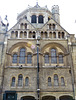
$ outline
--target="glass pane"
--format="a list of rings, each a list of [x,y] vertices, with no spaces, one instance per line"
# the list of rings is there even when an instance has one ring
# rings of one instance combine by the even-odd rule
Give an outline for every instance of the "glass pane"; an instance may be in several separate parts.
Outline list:
[[[54,85],[57,86],[58,86],[59,82],[58,84],[58,75],[54,75]]]
[[[31,19],[31,23],[36,23],[36,15],[32,15]]]
[[[27,63],[30,64],[32,63],[32,55],[30,53],[27,57]]]
[[[29,84],[29,79],[30,78],[26,77],[25,82],[25,86],[28,86]]]
[[[61,86],[64,86],[65,84],[64,79],[65,78],[61,77]]]
[[[13,57],[12,63],[17,63],[17,54],[14,54]]]
[[[23,81],[22,83],[23,79],[23,76],[21,75],[19,75],[18,80],[18,86],[22,86],[22,85]]]
[[[11,86],[13,86],[14,88],[15,84],[15,77],[12,78],[12,82]]]
[[[20,51],[19,63],[23,63],[21,64],[25,63],[25,48],[21,48]]]
[[[45,56],[45,63],[49,63],[49,55],[47,53]]]
[[[63,55],[59,55],[59,63],[63,63]]]
[[[57,63],[57,58],[56,53],[56,49],[51,49],[51,63]]]
[[[51,78],[49,76],[48,81],[48,86],[51,86]]]
[[[38,23],[43,23],[43,16],[41,15],[39,15],[38,19]]]

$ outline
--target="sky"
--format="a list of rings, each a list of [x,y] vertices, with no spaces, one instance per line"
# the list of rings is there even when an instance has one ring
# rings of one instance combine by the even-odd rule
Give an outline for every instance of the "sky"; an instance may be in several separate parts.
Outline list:
[[[38,4],[42,7],[46,6],[46,4],[48,8],[51,12],[51,9],[53,5],[57,5],[59,6],[60,18],[60,23],[63,28],[68,32],[71,34],[75,34],[76,36],[76,0],[1,0],[0,3],[0,15],[3,21],[5,22],[5,21],[4,19],[6,14],[8,16],[9,28],[9,29],[15,25],[17,21],[17,15],[29,7],[27,6],[30,5],[31,7],[35,6],[37,1],[38,1]]]

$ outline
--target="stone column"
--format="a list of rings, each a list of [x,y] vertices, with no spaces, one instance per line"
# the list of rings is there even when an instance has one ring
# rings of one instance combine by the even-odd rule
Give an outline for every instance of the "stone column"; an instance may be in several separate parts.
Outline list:
[[[49,39],[49,32],[47,30],[48,37]]]
[[[53,38],[53,31],[52,33],[52,40]]]
[[[27,40],[29,37],[29,31],[27,31]]]
[[[38,23],[38,15],[37,17],[37,25]]]
[[[56,37],[58,40],[58,32],[56,32]]]
[[[20,28],[20,23],[19,25],[19,30]]]
[[[18,38],[20,38],[20,31],[18,31]]]
[[[56,100],[59,100],[59,98],[56,98]]]

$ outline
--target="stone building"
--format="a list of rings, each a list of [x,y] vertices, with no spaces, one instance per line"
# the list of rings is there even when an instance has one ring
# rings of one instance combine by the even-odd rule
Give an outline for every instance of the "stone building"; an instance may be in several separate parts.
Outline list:
[[[60,24],[60,20],[59,7],[56,5],[53,6],[51,12],[46,6],[44,7],[40,7],[37,2],[37,4],[33,7],[29,7],[29,8],[25,10],[17,16],[17,22],[7,33],[7,26],[1,26],[0,37],[0,100],[71,100],[75,99],[76,93],[75,95],[76,75],[76,42],[75,35],[73,34],[69,34]]]

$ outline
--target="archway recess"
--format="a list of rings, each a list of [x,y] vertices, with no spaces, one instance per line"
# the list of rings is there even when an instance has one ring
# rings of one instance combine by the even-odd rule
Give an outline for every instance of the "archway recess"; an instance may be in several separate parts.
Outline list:
[[[42,100],[55,100],[57,99],[53,96],[46,96],[42,97]]]
[[[22,99],[20,100],[37,100],[32,96],[24,96],[20,98]]]
[[[58,99],[61,100],[73,100],[73,97],[68,95],[63,95],[65,96],[62,96]]]

